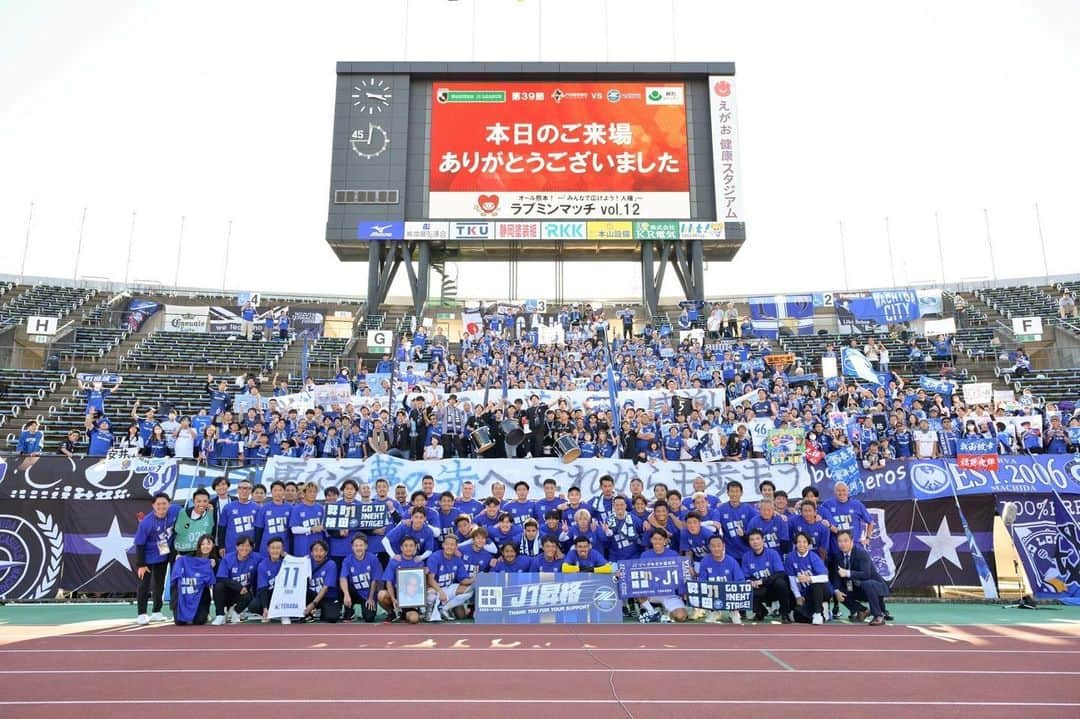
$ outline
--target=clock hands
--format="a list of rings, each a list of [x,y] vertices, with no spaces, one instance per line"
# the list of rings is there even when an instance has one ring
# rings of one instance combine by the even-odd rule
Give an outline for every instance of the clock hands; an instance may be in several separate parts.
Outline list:
[[[382,95],[373,93],[365,93],[366,97],[370,98],[377,99],[385,103],[389,101],[386,95]]]

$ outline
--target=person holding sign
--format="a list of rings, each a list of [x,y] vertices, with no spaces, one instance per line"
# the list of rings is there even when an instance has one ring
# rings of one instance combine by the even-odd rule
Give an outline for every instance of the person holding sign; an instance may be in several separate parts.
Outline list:
[[[708,546],[709,553],[701,559],[697,572],[697,579],[706,582],[745,582],[745,576],[738,562],[727,553],[723,537],[718,534],[714,534],[709,537]],[[706,615],[705,621],[711,623],[719,623],[723,618],[723,611],[712,611]],[[741,624],[742,620],[740,612],[733,611],[728,613],[732,624]]]
[[[795,549],[785,557],[784,565],[796,604],[795,621],[803,623],[824,624],[823,605],[828,595],[828,573],[824,563],[816,553],[812,552],[810,538],[807,534],[800,532],[794,538]]]
[[[412,536],[406,535],[400,540],[400,554],[391,558],[386,567],[384,574],[384,588],[378,592],[378,602],[388,614],[387,622],[392,622],[404,619],[407,623],[416,624],[420,621],[419,607],[410,607],[404,608],[399,605],[396,587],[398,569],[424,569],[424,563],[416,556],[417,542]],[[407,594],[414,595],[419,589],[410,588]]]
[[[779,602],[781,622],[785,624],[791,623],[791,596],[784,564],[778,552],[765,546],[764,536],[761,530],[753,529],[746,534],[750,550],[742,556],[741,565],[744,575],[749,579],[754,590],[754,620],[760,622],[767,616],[767,605],[774,601]]]
[[[644,623],[667,622],[685,622],[689,617],[686,607],[681,597],[674,591],[661,595],[635,598],[639,605],[639,622]],[[656,559],[666,557],[679,558],[678,553],[667,546],[671,535],[662,527],[655,527],[649,538],[651,547],[642,553],[641,559]],[[663,614],[652,605],[659,604],[663,607]]]
[[[884,599],[889,593],[889,588],[874,566],[871,556],[867,550],[856,546],[851,531],[840,531],[836,536],[838,551],[831,563],[834,597],[848,608],[851,621],[862,622],[868,615],[872,616],[871,626],[880,626],[893,619],[887,610]],[[869,612],[860,601],[865,600],[869,605]]]

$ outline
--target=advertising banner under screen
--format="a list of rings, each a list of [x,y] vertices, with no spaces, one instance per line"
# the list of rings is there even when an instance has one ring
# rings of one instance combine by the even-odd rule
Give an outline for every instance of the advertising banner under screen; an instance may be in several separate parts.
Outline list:
[[[433,84],[429,213],[431,218],[514,220],[518,219],[585,220],[681,219],[690,216],[685,89],[683,83],[477,82],[437,82]]]

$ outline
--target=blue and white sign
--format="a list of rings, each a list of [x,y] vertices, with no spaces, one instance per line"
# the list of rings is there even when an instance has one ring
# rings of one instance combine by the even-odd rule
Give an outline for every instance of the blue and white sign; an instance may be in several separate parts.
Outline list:
[[[905,322],[918,319],[921,315],[919,298],[914,290],[906,289],[888,291],[837,293],[835,307],[839,321],[843,324],[853,324],[857,322],[871,322],[881,325]]]
[[[614,575],[600,574],[481,573],[477,576],[475,602],[475,623],[481,624],[622,623],[621,602],[617,593]]]
[[[858,461],[851,447],[844,447],[827,454],[825,458],[827,466],[834,482],[845,482],[851,487],[858,486],[860,481]]]
[[[663,557],[652,559],[647,557],[622,561],[618,563],[620,572],[618,581],[619,595],[623,598],[657,596],[673,594],[684,594],[685,571],[683,557]]]
[[[842,376],[856,377],[872,385],[881,385],[881,379],[879,375],[874,369],[868,358],[861,351],[846,346],[841,351]]]
[[[753,588],[749,582],[695,581],[687,581],[687,600],[690,606],[709,611],[728,611],[751,610],[753,606]]]
[[[363,240],[400,240],[404,238],[405,223],[392,221],[360,221],[358,225],[358,239]]]
[[[462,221],[451,223],[450,233],[451,239],[460,240],[485,240],[492,239],[493,234],[492,229],[493,223],[485,221]]]
[[[958,439],[957,455],[981,455],[996,454],[997,451],[996,440],[992,438],[976,437],[968,437]]]
[[[554,240],[582,240],[586,239],[586,222],[544,222],[542,225],[542,238]]]

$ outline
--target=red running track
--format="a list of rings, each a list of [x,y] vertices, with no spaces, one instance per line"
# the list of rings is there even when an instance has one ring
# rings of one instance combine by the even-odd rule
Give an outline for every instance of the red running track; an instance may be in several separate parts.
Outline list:
[[[646,719],[751,715],[756,718],[789,717],[794,713],[909,718],[1080,718],[1080,628],[1074,625],[940,627],[790,626],[640,625],[489,627],[474,625],[274,625],[182,628],[163,625],[42,638],[0,646],[0,715],[7,719],[69,715],[84,717],[259,717],[353,717],[375,712],[380,718],[429,716],[487,719],[513,713],[514,718]]]

